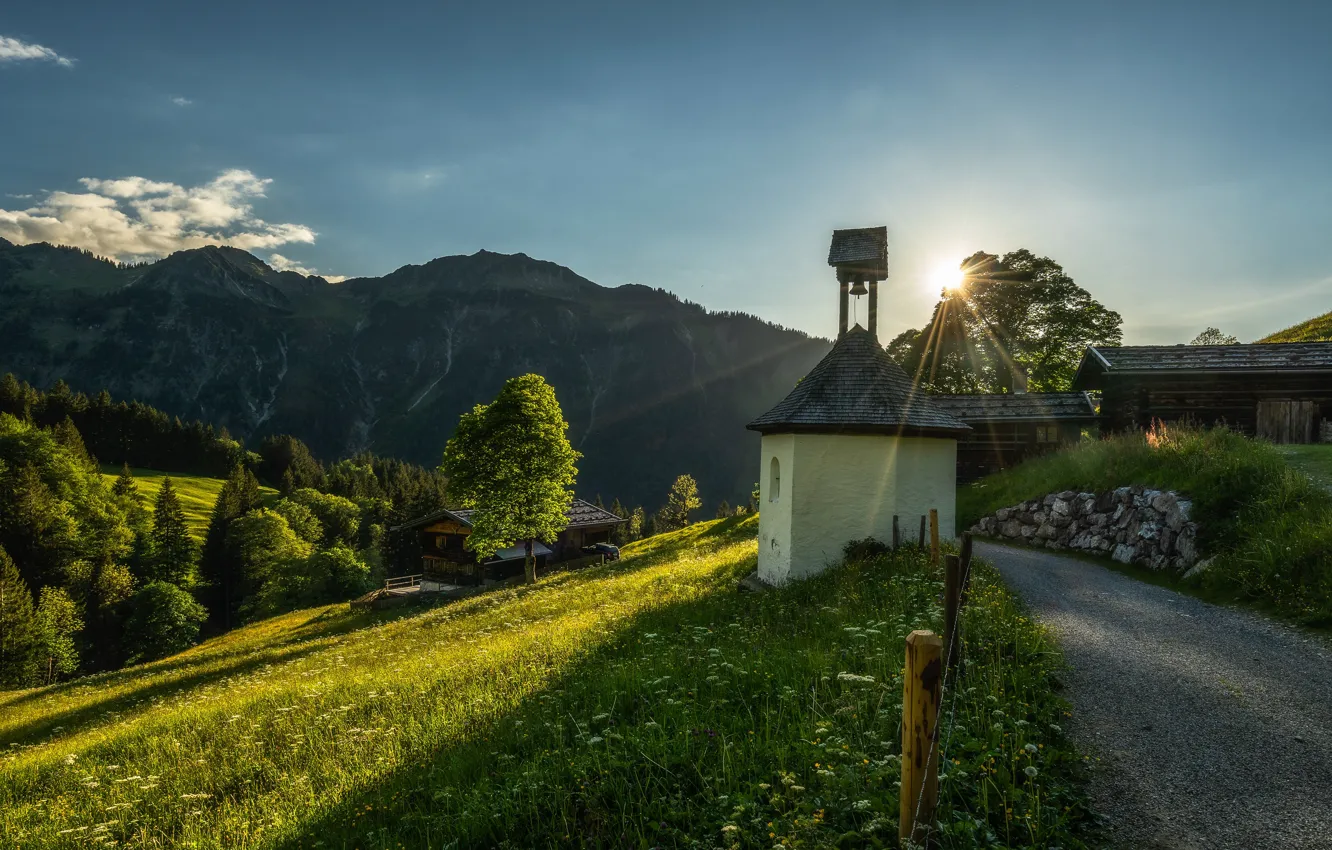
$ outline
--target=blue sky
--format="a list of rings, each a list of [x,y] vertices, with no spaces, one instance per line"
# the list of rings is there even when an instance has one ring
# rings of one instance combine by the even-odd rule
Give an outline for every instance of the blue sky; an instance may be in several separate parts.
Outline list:
[[[337,275],[379,275],[407,263],[485,248],[554,260],[606,286],[634,282],[663,287],[711,308],[741,310],[827,337],[836,329],[835,282],[823,262],[833,227],[889,225],[892,275],[881,311],[884,337],[927,321],[941,270],[975,250],[1001,252],[1023,247],[1058,260],[1094,296],[1124,316],[1126,342],[1179,342],[1211,324],[1249,340],[1332,308],[1332,97],[1332,63],[1325,41],[1332,14],[1312,4],[1209,4],[1209,11],[1155,3],[808,4],[367,3],[45,3],[11,4],[0,19],[0,164],[0,235],[22,239],[54,236],[126,258],[228,236],[265,259]]]

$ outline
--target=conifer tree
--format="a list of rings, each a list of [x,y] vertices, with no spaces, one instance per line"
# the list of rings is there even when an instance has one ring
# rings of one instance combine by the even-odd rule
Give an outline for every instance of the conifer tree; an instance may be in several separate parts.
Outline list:
[[[141,503],[142,499],[128,463],[124,463],[120,472],[112,487],[112,491],[116,496],[130,499],[136,503]]]
[[[628,540],[630,542],[640,539],[644,536],[645,531],[646,519],[645,512],[642,506],[636,506],[630,514],[629,521],[625,526],[625,533]]]
[[[200,562],[200,573],[206,587],[202,595],[214,629],[229,629],[235,623],[241,600],[242,579],[239,562],[229,543],[229,529],[234,521],[260,505],[259,482],[249,469],[239,465],[232,470],[217,497],[206,534]]]
[[[691,475],[685,474],[677,477],[668,495],[667,503],[661,511],[664,530],[674,530],[686,527],[690,524],[689,513],[701,507],[697,484]]]
[[[150,537],[151,542],[150,569],[144,577],[146,581],[159,580],[182,586],[189,584],[193,578],[197,551],[196,545],[190,534],[181,505],[170,478],[166,476],[157,495],[155,506],[153,527]]]
[[[605,505],[603,501],[600,493],[597,493],[593,502],[594,506],[600,509],[605,510]]]
[[[730,518],[734,513],[727,500],[723,499],[718,506],[716,514],[716,518]]]
[[[73,456],[86,462],[91,460],[90,455],[78,430],[70,417],[67,415],[52,428],[52,434],[58,443],[68,449]]]
[[[33,683],[37,667],[37,644],[36,621],[31,594],[14,563],[4,549],[0,549],[0,687],[24,687]]]

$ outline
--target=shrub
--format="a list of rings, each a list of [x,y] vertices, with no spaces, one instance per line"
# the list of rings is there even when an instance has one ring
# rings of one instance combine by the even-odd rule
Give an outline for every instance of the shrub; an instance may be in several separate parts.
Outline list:
[[[141,588],[130,601],[131,612],[125,624],[124,646],[128,654],[127,662],[132,664],[164,657],[186,649],[193,644],[207,615],[206,610],[187,593],[174,585],[163,581],[154,581]]]

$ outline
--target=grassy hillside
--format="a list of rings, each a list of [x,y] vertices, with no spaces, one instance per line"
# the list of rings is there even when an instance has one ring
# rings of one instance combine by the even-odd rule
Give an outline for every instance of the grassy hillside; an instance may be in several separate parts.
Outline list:
[[[223,484],[223,479],[168,473],[150,469],[132,468],[131,471],[146,506],[151,509],[161,485],[162,479],[169,475],[178,494],[192,535],[202,542],[217,496]],[[120,473],[120,467],[102,466],[103,476],[110,485]],[[276,498],[277,492],[271,488],[262,487],[261,491],[266,497]]]
[[[1329,312],[1263,338],[1256,342],[1263,343],[1302,342],[1311,341],[1332,340],[1332,312]]]
[[[1204,555],[1216,555],[1215,566],[1206,573],[1203,582],[1210,589],[1273,608],[1286,615],[1311,624],[1332,624],[1332,495],[1301,469],[1293,467],[1279,448],[1223,429],[1202,430],[1172,427],[1145,434],[1127,434],[1090,442],[1032,460],[958,489],[959,527],[966,527],[997,509],[1060,490],[1101,491],[1133,483],[1183,492],[1192,498]]]
[[[400,616],[350,614],[344,605],[296,612],[243,629],[160,662],[49,688],[0,696],[0,846],[71,847],[114,842],[133,847],[362,848],[507,846],[690,847],[895,846],[903,640],[913,627],[939,627],[939,581],[916,553],[845,565],[809,582],[755,596],[736,593],[736,580],[754,567],[756,519],[704,523],[627,547],[621,562]],[[989,571],[978,567],[968,618],[965,685],[947,696],[942,821],[946,846],[1082,846],[1070,831],[1086,817],[1074,778],[1078,763],[1060,730],[1066,707],[1053,693],[1060,656]]]

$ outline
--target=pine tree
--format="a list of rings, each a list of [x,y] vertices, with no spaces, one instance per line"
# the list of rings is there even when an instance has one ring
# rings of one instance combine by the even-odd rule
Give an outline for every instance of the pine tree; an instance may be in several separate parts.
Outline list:
[[[241,599],[241,585],[240,567],[229,544],[229,529],[234,521],[260,505],[259,482],[249,469],[239,465],[234,467],[218,496],[211,515],[200,560],[201,577],[206,586],[202,595],[210,615],[212,628],[221,630],[230,629],[235,622]]]
[[[137,503],[141,503],[141,496],[139,492],[128,463],[125,463],[112,487],[112,491],[116,496],[130,499]]]
[[[69,416],[66,416],[52,428],[52,434],[58,443],[68,449],[73,456],[89,463],[91,458],[80,433]]]
[[[718,506],[716,514],[716,518],[728,518],[734,515],[734,513],[727,500],[723,499]]]
[[[37,643],[36,620],[31,593],[14,563],[4,549],[0,549],[0,687],[26,687],[35,680],[37,668]]]
[[[594,500],[594,506],[600,509],[605,510],[605,505],[603,501],[600,493],[597,493]]]
[[[285,497],[290,496],[297,488],[296,482],[291,467],[287,467],[283,472],[279,489],[281,494]]]
[[[181,586],[187,585],[192,581],[197,555],[197,547],[189,532],[181,505],[170,478],[166,476],[157,495],[154,511],[153,528],[150,537],[152,550],[150,557],[151,568],[143,577],[145,581],[162,580]]]
[[[691,474],[679,475],[669,491],[667,503],[661,512],[665,528],[661,530],[674,530],[686,527],[690,524],[689,513],[701,506],[697,485]]]

